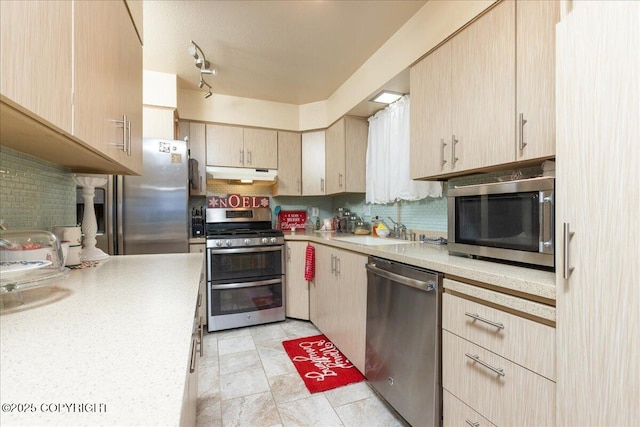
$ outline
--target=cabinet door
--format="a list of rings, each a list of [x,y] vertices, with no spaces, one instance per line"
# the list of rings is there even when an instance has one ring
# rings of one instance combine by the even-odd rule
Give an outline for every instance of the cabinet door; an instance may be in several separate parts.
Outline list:
[[[119,110],[125,114],[129,123],[128,137],[129,153],[118,152],[120,162],[129,169],[137,173],[142,173],[142,144],[143,122],[142,97],[142,82],[143,66],[142,47],[135,28],[126,7],[120,7],[119,28],[118,32],[119,44],[119,60],[117,80],[120,99]],[[174,129],[173,110],[171,110],[170,124],[171,124],[170,138],[174,139]]]
[[[206,175],[206,128],[204,123],[199,123],[191,122],[190,125],[189,145],[191,158],[192,158],[198,161],[198,189],[195,190],[190,187],[190,196],[206,196],[207,192]]]
[[[277,131],[262,129],[244,128],[244,167],[250,168],[273,169],[278,169],[278,150]]]
[[[125,141],[126,131],[118,121],[123,121],[124,112],[120,108],[119,84],[118,80],[120,60],[119,39],[117,32],[120,28],[119,21],[126,9],[123,2],[104,2],[80,1],[74,3],[74,52],[75,56],[74,81],[74,106],[73,135],[113,159],[121,159]]]
[[[366,313],[367,295],[367,277],[365,267],[367,256],[340,250],[334,250],[338,259],[336,269],[337,281],[335,314],[337,330],[334,343],[343,353],[361,372],[365,372]]]
[[[301,134],[294,132],[278,132],[278,169],[277,182],[274,188],[274,196],[280,196],[285,195],[294,196],[298,196],[302,194],[302,155]]]
[[[207,165],[215,166],[240,167],[244,166],[243,133],[243,128],[239,127],[206,124],[206,145]]]
[[[410,117],[411,127],[410,158],[411,178],[415,179],[444,174],[450,169],[451,159],[450,153],[452,133],[451,116],[451,43],[446,43],[440,47],[410,69],[411,101]]]
[[[638,233],[639,229],[637,214],[640,210],[640,151],[637,146],[640,111],[640,34],[638,30],[640,2],[573,2],[573,7],[557,27],[557,132],[556,209],[557,371],[557,425],[635,425],[640,417],[640,359],[638,349],[640,338],[640,285]],[[566,280],[563,276],[565,264],[575,268]],[[576,234],[565,240],[563,224]],[[568,251],[568,260],[562,255]]]
[[[4,96],[64,131],[68,133],[72,133],[72,35],[73,3],[66,1],[53,2],[33,1],[1,1],[0,6],[0,38],[1,54],[0,93]]]
[[[336,122],[326,130],[325,162],[326,174],[326,188],[325,193],[327,195],[345,192],[345,120],[344,118]]]
[[[202,244],[192,243],[193,244],[189,244],[189,252],[192,253],[204,253],[206,249],[206,244]]]
[[[368,136],[368,122],[363,119],[358,119],[350,117],[345,117],[345,166],[344,187],[343,191],[354,193],[364,193],[366,190],[366,156]]]
[[[515,138],[515,124],[512,118],[515,108],[515,2],[511,0],[504,0],[456,36],[451,40],[452,56],[452,121],[455,138],[450,165],[451,170],[456,172],[513,162],[515,158],[515,150],[513,142]]]
[[[315,278],[312,282],[312,290],[310,294],[310,319],[329,339],[336,334],[336,325],[337,321],[334,314],[337,301],[336,291],[337,287],[335,277],[335,255],[329,247],[322,245],[314,245],[315,249],[316,263],[316,273]]]
[[[302,181],[303,195],[325,195],[325,131],[315,131],[302,134]]]
[[[285,298],[286,316],[304,320],[309,320],[309,282],[304,279],[306,248],[308,243],[304,242],[286,242],[286,249],[287,253],[286,260],[286,283]]]
[[[143,132],[142,134],[144,138],[157,138],[173,140],[174,138],[174,113],[173,109],[160,107],[145,106],[143,109]]]
[[[517,131],[516,160],[521,160],[548,157],[554,157],[555,151],[555,28],[559,18],[559,2],[551,0],[540,0],[538,1],[519,1],[516,6],[517,10],[517,49],[516,71],[517,81],[517,114],[516,121]],[[519,122],[524,119],[526,123]]]

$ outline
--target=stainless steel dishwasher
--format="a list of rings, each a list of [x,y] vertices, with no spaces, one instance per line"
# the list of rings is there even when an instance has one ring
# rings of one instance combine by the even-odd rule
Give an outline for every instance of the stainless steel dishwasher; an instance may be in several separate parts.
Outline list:
[[[370,256],[366,266],[368,279],[365,376],[377,392],[412,426],[441,426],[441,371],[441,316],[440,312],[442,274],[376,257]]]

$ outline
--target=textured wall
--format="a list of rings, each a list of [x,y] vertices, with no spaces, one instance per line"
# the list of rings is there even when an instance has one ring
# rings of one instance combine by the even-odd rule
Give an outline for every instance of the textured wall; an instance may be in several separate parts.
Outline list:
[[[41,229],[50,230],[53,225],[71,225],[76,223],[76,186],[72,180],[70,171],[65,168],[7,148],[0,146],[0,217],[9,229]]]

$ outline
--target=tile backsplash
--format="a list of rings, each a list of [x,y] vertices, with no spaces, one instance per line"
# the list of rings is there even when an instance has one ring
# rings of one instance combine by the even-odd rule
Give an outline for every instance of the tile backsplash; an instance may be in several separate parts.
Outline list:
[[[53,225],[70,225],[76,223],[76,186],[71,177],[71,172],[66,168],[47,162],[26,154],[0,146],[0,217],[8,229],[39,229],[50,230]]]

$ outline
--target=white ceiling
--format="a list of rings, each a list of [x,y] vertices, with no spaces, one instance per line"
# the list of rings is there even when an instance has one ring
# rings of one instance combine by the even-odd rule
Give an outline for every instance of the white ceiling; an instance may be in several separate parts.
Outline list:
[[[390,37],[425,4],[427,0],[405,1],[351,1],[305,0],[273,1],[155,1],[145,0],[144,4],[144,68],[178,75],[178,86],[183,88],[198,90],[199,72],[187,51],[191,38],[202,48],[207,58],[218,71],[217,76],[207,76],[206,80],[212,84],[214,93],[294,104],[303,104],[325,100],[334,92]],[[390,88],[404,92],[408,91],[408,73],[403,73],[390,83]]]

